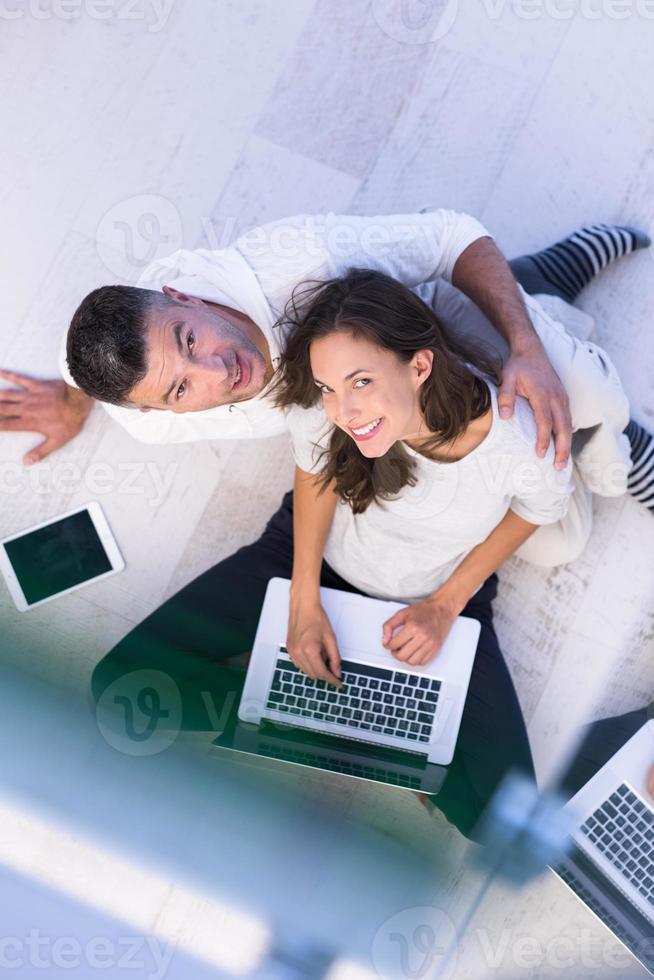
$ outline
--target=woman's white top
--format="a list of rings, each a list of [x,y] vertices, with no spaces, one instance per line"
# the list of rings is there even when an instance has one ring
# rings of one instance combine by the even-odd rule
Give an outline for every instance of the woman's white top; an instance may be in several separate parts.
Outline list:
[[[406,486],[395,499],[371,504],[363,514],[354,515],[349,505],[339,502],[323,555],[330,566],[347,581],[371,596],[409,602],[426,596],[445,581],[468,553],[485,539],[510,510],[536,526],[557,522],[565,516],[573,489],[572,460],[563,471],[555,471],[553,440],[542,460],[536,454],[536,423],[527,399],[517,396],[514,416],[508,420],[499,418],[496,386],[487,380],[492,400],[492,426],[483,441],[462,460],[447,463],[430,460],[404,446],[415,461],[416,486]],[[321,407],[306,410],[296,407],[288,411],[287,419],[295,461],[304,472],[320,472],[320,451],[329,444],[331,426]]]

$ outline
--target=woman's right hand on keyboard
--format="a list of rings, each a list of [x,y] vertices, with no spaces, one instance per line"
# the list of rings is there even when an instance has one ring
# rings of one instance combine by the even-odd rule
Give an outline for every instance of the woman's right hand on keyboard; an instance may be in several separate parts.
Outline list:
[[[287,641],[286,646],[291,660],[302,672],[314,679],[321,679],[336,687],[341,687],[340,672],[340,657],[335,636],[328,618],[320,603],[316,601],[308,602],[301,599],[291,600]]]

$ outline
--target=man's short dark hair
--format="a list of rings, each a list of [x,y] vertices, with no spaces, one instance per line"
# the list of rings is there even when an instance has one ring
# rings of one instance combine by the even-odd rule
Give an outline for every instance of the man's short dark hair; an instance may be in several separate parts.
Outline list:
[[[156,291],[133,286],[111,285],[95,289],[83,299],[73,316],[68,330],[66,351],[69,371],[76,384],[87,394],[101,401],[119,405],[125,404],[132,389],[145,377],[147,370],[146,328],[148,315],[155,307],[169,304],[168,296]]]

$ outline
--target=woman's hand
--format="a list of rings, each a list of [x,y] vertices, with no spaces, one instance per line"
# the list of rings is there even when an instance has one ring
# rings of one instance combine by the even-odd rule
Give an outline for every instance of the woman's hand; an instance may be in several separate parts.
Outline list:
[[[342,683],[340,679],[340,665],[341,661],[334,633],[326,613],[318,601],[291,603],[286,647],[292,662],[304,673],[314,679],[321,679],[338,688]]]
[[[399,660],[415,666],[425,664],[435,656],[442,646],[459,612],[455,604],[435,595],[415,603],[399,611],[383,624],[382,644]]]

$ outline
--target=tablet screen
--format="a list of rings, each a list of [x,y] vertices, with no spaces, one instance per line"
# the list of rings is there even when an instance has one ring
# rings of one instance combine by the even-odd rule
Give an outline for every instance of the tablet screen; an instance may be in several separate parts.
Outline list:
[[[112,565],[87,509],[25,534],[10,541],[4,542],[4,546],[28,605],[30,605],[77,586],[112,570]]]

